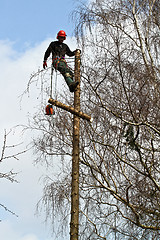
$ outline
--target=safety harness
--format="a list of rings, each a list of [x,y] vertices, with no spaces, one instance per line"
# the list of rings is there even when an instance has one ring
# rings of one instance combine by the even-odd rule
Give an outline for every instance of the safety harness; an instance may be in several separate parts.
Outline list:
[[[58,69],[58,65],[60,62],[61,61],[65,62],[65,63],[67,67],[67,63],[64,57],[60,57],[58,56],[54,58],[53,57],[52,64],[54,65],[55,69]],[[56,60],[56,64],[55,62]],[[57,62],[57,60],[58,60],[58,61]]]

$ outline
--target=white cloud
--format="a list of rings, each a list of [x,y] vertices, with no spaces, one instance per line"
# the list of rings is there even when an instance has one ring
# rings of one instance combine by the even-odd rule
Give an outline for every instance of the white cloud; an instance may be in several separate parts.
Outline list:
[[[0,41],[0,74],[1,87],[0,90],[0,100],[1,104],[0,108],[1,112],[1,117],[0,122],[1,128],[5,128],[10,122],[12,126],[18,122],[23,121],[24,115],[27,111],[33,111],[35,106],[38,104],[39,99],[34,98],[34,100],[30,99],[26,99],[26,103],[22,102],[23,103],[22,107],[22,111],[20,111],[20,106],[19,101],[21,100],[17,97],[25,90],[30,77],[33,72],[37,72],[38,68],[42,69],[42,65],[43,61],[44,53],[52,39],[48,39],[43,42],[39,44],[34,47],[30,48],[25,52],[20,54],[13,50],[13,43],[8,41],[4,42],[5,41]],[[75,42],[69,38],[65,41],[67,42],[73,51],[76,47]],[[36,90],[40,85],[32,87],[32,96],[36,95]],[[48,84],[50,84],[50,77],[48,80]],[[64,83],[64,81],[61,82]]]
[[[27,235],[17,240],[38,240],[38,239],[34,234],[30,234],[28,235]]]
[[[1,239],[7,240],[11,239],[14,240],[18,239],[18,236],[14,230],[15,229],[12,229],[10,221],[6,220],[4,222],[3,220],[0,224]]]
[[[1,239],[6,240],[50,240],[55,238],[50,236],[48,231],[43,224],[44,216],[40,217],[35,216],[36,203],[41,198],[43,186],[40,184],[39,179],[42,175],[47,173],[45,168],[41,166],[37,168],[33,166],[33,158],[32,153],[29,153],[21,157],[19,161],[9,159],[2,163],[1,164],[1,171],[7,171],[11,169],[15,171],[19,172],[17,178],[19,182],[18,184],[13,184],[7,181],[3,180],[0,181],[0,203],[5,205],[19,216],[18,218],[5,211],[4,209],[0,208],[0,220],[1,218],[0,227]],[[20,100],[18,97],[26,88],[27,83],[32,72],[36,72],[39,67],[42,68],[42,65],[44,53],[49,44],[52,39],[48,39],[27,50],[23,53],[19,53],[13,50],[14,44],[8,41],[0,41],[0,79],[1,83],[0,94],[0,109],[1,113],[0,124],[0,140],[1,138],[0,151],[3,141],[3,137],[4,129],[9,129],[18,124],[24,124],[28,121],[26,116],[28,111],[34,112],[34,107],[39,103],[39,99],[37,99],[37,93],[36,88],[32,90],[32,98],[27,98],[27,95],[22,102],[22,109],[20,109]],[[9,137],[12,144],[20,142],[20,133],[16,131],[14,135]],[[74,51],[76,47],[75,42],[68,38],[66,42],[70,47]]]
[[[0,223],[1,236],[1,239],[6,240],[12,240],[10,239],[15,240],[42,240],[36,236],[36,235],[32,233],[28,234],[24,234],[22,231],[16,232],[12,225],[13,224],[9,221],[7,220]]]

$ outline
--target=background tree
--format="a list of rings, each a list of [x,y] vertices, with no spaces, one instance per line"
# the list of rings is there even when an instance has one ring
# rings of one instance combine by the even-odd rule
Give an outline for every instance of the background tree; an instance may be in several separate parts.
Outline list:
[[[86,6],[82,4],[75,12],[76,34],[82,49],[82,77],[81,106],[82,110],[92,115],[94,120],[92,124],[81,120],[80,195],[81,209],[80,239],[113,239],[113,235],[117,239],[159,239],[160,221],[160,188],[159,175],[160,171],[159,164],[160,140],[160,96],[159,47],[160,43],[159,28],[159,18],[157,13],[159,8],[159,2],[155,0],[128,0],[124,1],[118,0],[110,1],[96,0]],[[33,143],[37,156],[37,160],[45,159],[49,167],[53,160],[53,156],[61,155],[61,167],[57,177],[48,176],[42,201],[46,207],[48,217],[54,217],[61,213],[63,220],[68,221],[67,215],[70,209],[70,200],[71,166],[70,162],[72,151],[72,120],[71,115],[61,110],[57,110],[53,125],[53,119],[40,115],[36,116],[29,127],[38,129],[40,135],[34,139]],[[73,97],[58,95],[59,100],[73,106]],[[64,226],[61,221],[60,227]]]
[[[19,160],[19,156],[26,152],[26,150],[21,150],[23,151],[18,150],[18,149],[21,144],[22,143],[11,145],[8,142],[8,138],[12,131],[13,130],[8,131],[7,133],[6,129],[4,133],[4,138],[2,147],[0,160],[1,166],[2,164],[2,163],[9,159],[9,160],[14,159]],[[18,181],[16,179],[17,173],[12,170],[5,172],[1,170],[0,175],[0,179],[3,180],[5,179],[13,183],[13,182],[18,183]],[[6,203],[0,203],[0,207],[14,215],[17,216],[12,210],[8,209],[8,207],[4,204]],[[0,168],[3,169],[3,168],[4,167]]]

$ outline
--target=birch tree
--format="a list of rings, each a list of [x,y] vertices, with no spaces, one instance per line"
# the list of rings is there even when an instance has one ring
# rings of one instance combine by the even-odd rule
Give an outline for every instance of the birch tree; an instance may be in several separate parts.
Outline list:
[[[84,51],[84,89],[85,105],[93,114],[94,121],[90,129],[84,126],[85,131],[82,135],[82,162],[89,170],[85,179],[83,189],[88,189],[88,209],[97,209],[98,220],[89,211],[86,215],[95,232],[100,232],[102,238],[105,237],[105,223],[102,219],[109,219],[112,223],[109,228],[114,228],[112,225],[116,215],[117,226],[116,227],[117,231],[125,233],[129,226],[137,226],[137,230],[141,228],[143,233],[149,234],[148,231],[157,231],[157,233],[153,233],[154,239],[158,239],[160,226],[159,197],[159,164],[160,108],[159,53],[160,40],[159,33],[159,25],[157,11],[159,8],[159,1],[138,1],[131,1],[94,1],[87,7],[82,6],[82,8],[76,12],[76,17],[79,13],[76,32],[82,43]],[[87,135],[89,143],[85,141]],[[97,224],[102,221],[104,224]],[[124,227],[124,221],[127,228]]]
[[[87,5],[81,4],[75,12],[75,33],[82,50],[81,79],[82,83],[81,90],[81,110],[94,118],[92,124],[81,119],[80,184],[80,239],[126,239],[159,239],[160,221],[160,185],[159,178],[160,168],[159,164],[160,148],[160,73],[159,68],[160,62],[159,7],[159,1],[153,0],[127,0],[123,1],[119,0],[111,1],[98,0],[92,1]],[[70,209],[70,197],[71,167],[70,160],[72,152],[72,116],[58,109],[54,126],[52,119],[39,115],[35,117],[33,123],[28,127],[42,131],[41,135],[32,142],[36,152],[38,161],[45,159],[48,165],[55,164],[53,160],[57,155],[61,156],[61,169],[57,177],[47,177],[42,202],[46,208],[48,218],[56,219],[57,215],[67,223]],[[73,105],[73,98],[63,94],[61,100],[67,104]],[[61,229],[65,226],[61,223]]]

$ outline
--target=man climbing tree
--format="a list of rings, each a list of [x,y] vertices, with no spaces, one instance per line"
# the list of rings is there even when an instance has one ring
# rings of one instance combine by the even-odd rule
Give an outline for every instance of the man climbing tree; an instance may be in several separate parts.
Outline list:
[[[61,30],[60,30],[57,35],[57,37],[58,41],[51,42],[45,53],[44,57],[43,66],[44,70],[47,66],[47,59],[50,55],[52,52],[52,61],[53,67],[59,71],[63,76],[69,88],[70,92],[74,92],[78,84],[78,82],[75,82],[73,79],[73,73],[67,65],[66,61],[65,60],[65,54],[66,54],[70,57],[75,55],[76,50],[72,52],[68,46],[67,44],[63,43],[63,42],[66,38],[67,35],[66,35],[65,31]]]

